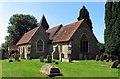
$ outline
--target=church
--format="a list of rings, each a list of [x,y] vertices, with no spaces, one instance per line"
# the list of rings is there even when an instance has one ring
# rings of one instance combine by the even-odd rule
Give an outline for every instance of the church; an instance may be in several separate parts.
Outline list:
[[[72,61],[73,60],[90,59],[95,59],[95,57],[99,52],[97,44],[98,42],[95,36],[91,30],[90,29],[85,19],[80,20],[66,25],[65,26],[61,24],[51,28],[49,28],[49,25],[44,15],[43,15],[40,22],[37,27],[29,31],[23,35],[21,39],[17,42],[18,49],[20,56],[20,58],[24,58],[26,59],[30,57],[31,58],[39,58],[41,56],[47,57],[47,55],[51,55],[53,59],[65,60],[69,60],[70,57]]]

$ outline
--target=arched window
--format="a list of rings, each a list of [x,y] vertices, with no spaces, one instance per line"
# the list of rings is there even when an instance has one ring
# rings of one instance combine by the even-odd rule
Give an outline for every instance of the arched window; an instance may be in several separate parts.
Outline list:
[[[44,49],[44,42],[42,40],[38,40],[37,43],[37,51],[43,51]]]
[[[80,45],[80,51],[83,52],[88,52],[88,40],[85,34],[83,34],[81,38]]]

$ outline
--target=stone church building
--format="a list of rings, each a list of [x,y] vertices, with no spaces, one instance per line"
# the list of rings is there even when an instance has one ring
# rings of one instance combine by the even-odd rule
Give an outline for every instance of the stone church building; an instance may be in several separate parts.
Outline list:
[[[16,45],[18,46],[18,50],[20,54],[20,57],[23,58],[27,59],[29,57],[33,58],[37,58],[41,56],[47,57],[45,56],[49,55],[53,55],[51,56],[55,59],[63,60],[66,60],[70,58],[73,60],[86,59],[95,59],[96,54],[98,54],[99,53],[97,43],[98,42],[95,36],[84,19],[80,20],[81,21],[74,22],[64,26],[61,24],[57,26],[53,27],[49,29],[49,26],[46,19],[44,15],[43,16],[40,22],[37,27],[29,31],[23,35],[21,39],[20,39]]]

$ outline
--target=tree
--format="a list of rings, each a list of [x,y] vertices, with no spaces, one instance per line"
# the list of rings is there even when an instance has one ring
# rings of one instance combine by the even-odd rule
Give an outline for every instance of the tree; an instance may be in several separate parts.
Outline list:
[[[118,2],[106,2],[105,7],[105,28],[106,26],[104,33],[105,47],[105,51],[109,54],[115,55],[118,56],[118,60],[120,60],[120,1]]]
[[[37,21],[34,16],[27,15],[21,14],[14,14],[14,15],[10,17],[9,22],[9,26],[6,28],[8,28],[7,32],[9,33],[8,37],[7,35],[5,39],[6,41],[7,43],[8,41],[7,45],[9,43],[16,44],[23,35],[23,34],[36,27],[37,27]]]
[[[97,44],[99,48],[100,53],[105,53],[105,47],[103,43],[98,42]]]
[[[85,19],[89,26],[91,30],[91,32],[93,27],[92,26],[92,22],[90,18],[88,10],[84,7],[86,6],[83,6],[81,10],[80,8],[79,16],[78,19],[77,17],[78,21],[82,19]]]

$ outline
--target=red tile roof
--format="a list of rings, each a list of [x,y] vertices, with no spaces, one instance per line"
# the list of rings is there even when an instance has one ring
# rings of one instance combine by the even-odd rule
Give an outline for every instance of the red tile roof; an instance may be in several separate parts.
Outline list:
[[[52,40],[55,34],[59,31],[62,26],[62,25],[63,24],[59,25],[45,31],[49,34],[50,41],[51,40]]]
[[[55,43],[56,42],[60,42],[69,41],[73,35],[77,30],[83,22],[84,20],[83,18],[82,20],[69,24],[61,28],[58,32],[54,37],[52,42]]]
[[[11,45],[13,44],[9,45],[8,46],[8,50],[17,50],[18,46],[16,45]]]
[[[19,45],[28,43],[33,36],[39,28],[40,26],[37,27],[29,31],[23,35],[21,39],[20,39],[16,45]]]
[[[50,40],[54,40],[51,42],[55,43],[56,42],[60,42],[69,41],[70,39],[73,35],[83,22],[84,20],[83,18],[82,20],[69,24],[63,27],[62,25],[59,25],[48,30],[46,30],[46,33],[50,34],[49,35]],[[16,45],[26,44],[29,43],[30,40],[34,35],[39,28],[40,26],[37,27],[29,31],[23,35],[21,39],[20,39]]]

